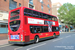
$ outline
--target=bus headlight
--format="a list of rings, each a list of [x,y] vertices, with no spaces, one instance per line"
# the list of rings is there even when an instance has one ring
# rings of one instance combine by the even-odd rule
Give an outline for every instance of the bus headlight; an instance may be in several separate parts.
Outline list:
[[[8,31],[9,33],[9,30]]]

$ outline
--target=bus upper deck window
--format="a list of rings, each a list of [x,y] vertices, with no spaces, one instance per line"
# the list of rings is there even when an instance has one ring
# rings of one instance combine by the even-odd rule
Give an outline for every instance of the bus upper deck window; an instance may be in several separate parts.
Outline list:
[[[55,19],[55,17],[53,15],[52,18],[53,22]]]
[[[16,10],[16,11],[11,12],[11,16],[18,15],[20,12],[20,10]]]
[[[49,14],[48,16],[48,19],[51,20],[52,20],[52,18]]]
[[[48,16],[45,14],[43,14],[43,19],[48,19]]]
[[[55,16],[55,21],[57,21],[57,18]]]
[[[33,11],[33,17],[39,17],[39,12]]]
[[[39,18],[42,18],[43,14],[41,13],[39,13]]]
[[[24,9],[24,15],[28,16],[32,16],[32,10],[28,9]]]

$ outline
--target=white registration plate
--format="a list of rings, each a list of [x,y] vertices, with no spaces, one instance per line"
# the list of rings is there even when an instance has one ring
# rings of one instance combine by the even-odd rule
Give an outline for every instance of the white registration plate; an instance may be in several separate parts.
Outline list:
[[[19,35],[11,35],[11,39],[19,39]]]

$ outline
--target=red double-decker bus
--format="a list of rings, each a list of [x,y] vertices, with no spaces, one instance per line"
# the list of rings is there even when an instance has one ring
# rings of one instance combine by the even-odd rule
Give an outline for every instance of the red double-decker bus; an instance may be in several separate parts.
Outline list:
[[[13,10],[12,9],[9,13],[8,24],[8,38],[9,36],[8,40],[9,38],[9,43],[12,44],[26,44],[34,42],[36,43],[40,41],[40,40],[44,40],[50,38],[54,38],[58,36],[59,36],[59,26],[57,17],[50,14],[49,14],[35,10],[25,7],[19,7],[21,8],[17,8]]]

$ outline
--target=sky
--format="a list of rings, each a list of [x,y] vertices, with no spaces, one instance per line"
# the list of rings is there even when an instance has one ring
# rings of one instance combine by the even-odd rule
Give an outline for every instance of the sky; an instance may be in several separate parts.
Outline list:
[[[51,0],[52,3],[60,2],[62,4],[67,3],[67,2],[75,5],[75,0]]]

